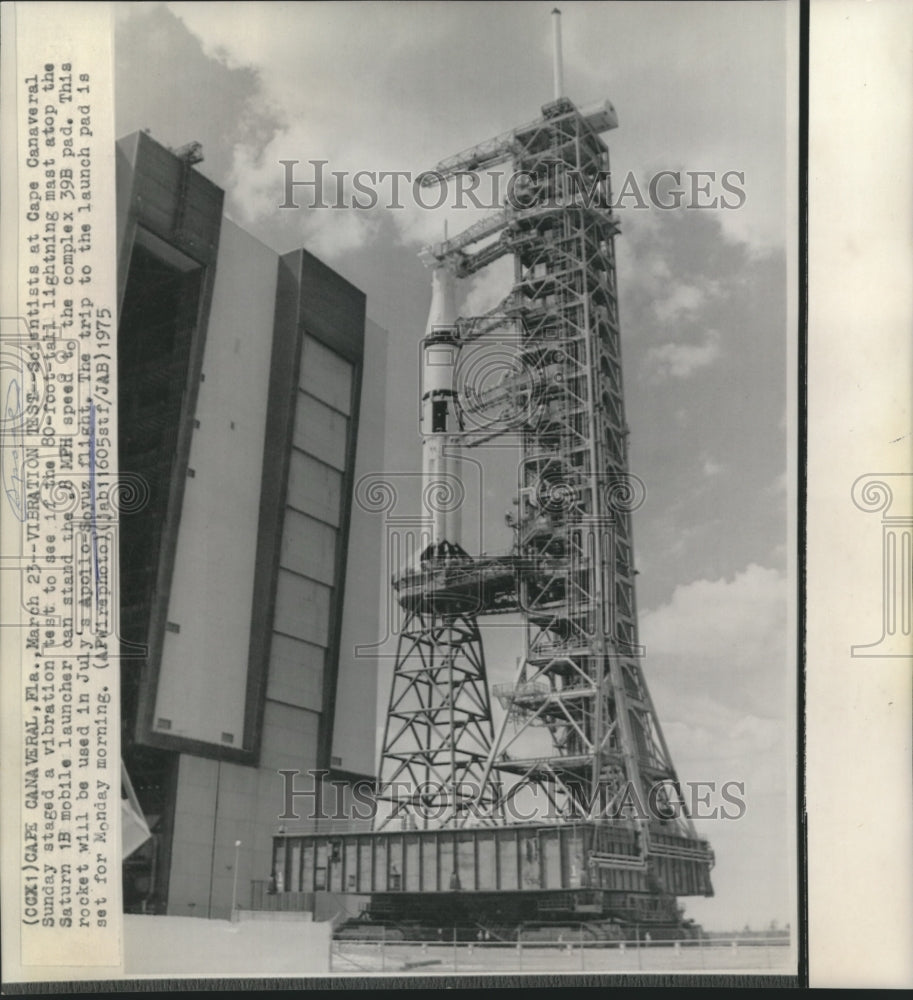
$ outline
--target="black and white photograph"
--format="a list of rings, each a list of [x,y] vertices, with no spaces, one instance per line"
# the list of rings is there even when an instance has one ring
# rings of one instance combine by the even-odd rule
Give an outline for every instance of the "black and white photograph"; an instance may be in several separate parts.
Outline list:
[[[131,181],[119,330],[120,468],[149,482],[150,503],[121,522],[121,634],[153,654],[121,670],[125,765],[153,836],[125,860],[125,912],[214,919],[301,915],[333,923],[333,971],[491,972],[725,968],[795,970],[796,683],[790,485],[797,318],[787,313],[795,214],[798,23],[791,5],[494,4],[202,5],[118,7],[115,42],[115,124]]]
[[[808,876],[806,794],[806,589],[806,293],[802,3],[787,2],[375,2],[79,4],[107,26],[108,111],[96,102],[92,77],[65,55],[16,74],[20,127],[18,283],[38,285],[2,309],[4,540],[4,647],[20,658],[20,679],[4,681],[4,714],[21,713],[11,794],[21,795],[23,849],[3,859],[21,870],[20,954],[42,982],[76,959],[36,961],[75,927],[105,932],[123,980],[294,980],[303,986],[648,985],[800,986],[808,983]],[[840,485],[847,509],[876,510],[885,469],[874,462]],[[905,657],[911,618],[902,602],[880,642],[845,655]],[[876,584],[878,525],[864,521]],[[862,643],[879,630],[873,616],[855,626]],[[109,245],[107,286],[94,260]],[[98,153],[106,113],[111,155]]]

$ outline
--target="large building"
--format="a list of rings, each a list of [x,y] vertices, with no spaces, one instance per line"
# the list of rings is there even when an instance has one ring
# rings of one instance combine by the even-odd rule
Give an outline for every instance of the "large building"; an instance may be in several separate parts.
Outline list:
[[[365,295],[304,249],[278,255],[223,215],[223,191],[194,168],[200,150],[193,144],[174,153],[143,133],[134,133],[117,143],[119,270],[119,464],[125,487],[135,492],[122,511],[120,545],[122,731],[124,763],[153,836],[124,862],[126,910],[217,917],[228,917],[235,892],[242,903],[253,880],[270,876],[271,846],[283,808],[283,770],[323,770],[337,787],[374,777],[374,712],[377,663],[354,656],[355,646],[372,642],[378,631],[380,541],[351,501],[358,477],[382,466],[385,332],[365,318]],[[287,828],[313,829],[313,820],[303,819]]]

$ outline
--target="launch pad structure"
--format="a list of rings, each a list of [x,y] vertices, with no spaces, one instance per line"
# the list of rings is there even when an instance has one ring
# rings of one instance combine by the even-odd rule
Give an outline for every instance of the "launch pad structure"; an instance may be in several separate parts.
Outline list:
[[[507,162],[514,185],[502,210],[422,252],[434,275],[431,313],[422,346],[423,493],[432,523],[419,560],[393,581],[403,612],[376,791],[377,815],[371,832],[282,835],[274,840],[274,863],[285,891],[370,894],[365,924],[406,929],[415,936],[446,925],[504,935],[528,921],[556,930],[570,922],[585,924],[599,935],[622,938],[651,927],[655,937],[687,934],[678,896],[712,895],[710,846],[696,834],[642,670],[643,651],[638,642],[631,515],[643,498],[643,485],[629,473],[614,242],[619,226],[611,208],[608,147],[601,136],[618,125],[611,103],[582,111],[563,94],[559,13],[555,12],[555,94],[536,120],[443,161],[422,180],[429,185]],[[520,444],[513,550],[504,556],[471,556],[461,546],[458,493],[462,451],[504,435]],[[495,729],[479,619],[506,612],[521,617],[526,647],[514,682],[491,690],[505,711]],[[507,255],[513,256],[513,283],[499,304],[484,316],[457,316],[453,285]],[[513,347],[511,370],[495,386],[474,381],[460,360],[492,333],[509,330]],[[528,747],[545,741],[550,749],[531,754]]]

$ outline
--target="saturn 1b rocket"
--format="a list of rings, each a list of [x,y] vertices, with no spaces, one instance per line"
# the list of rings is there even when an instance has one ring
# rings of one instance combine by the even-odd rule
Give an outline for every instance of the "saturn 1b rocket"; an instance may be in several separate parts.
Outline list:
[[[422,475],[422,502],[430,517],[430,544],[422,550],[422,562],[435,558],[464,553],[459,544],[461,532],[460,510],[463,492],[460,456],[460,438],[462,431],[462,418],[455,380],[460,345],[456,318],[454,275],[449,266],[434,268],[432,275],[432,299],[421,349],[422,373],[421,393]]]

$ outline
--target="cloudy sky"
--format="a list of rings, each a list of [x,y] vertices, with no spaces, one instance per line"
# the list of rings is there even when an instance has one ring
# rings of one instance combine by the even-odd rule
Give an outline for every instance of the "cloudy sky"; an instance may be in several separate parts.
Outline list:
[[[787,363],[796,341],[787,313],[787,245],[795,236],[785,204],[798,176],[787,162],[787,130],[795,119],[786,89],[794,4],[714,2],[563,4],[565,92],[580,105],[611,98],[621,123],[609,136],[615,193],[629,176],[643,192],[656,171],[714,171],[711,198],[727,170],[740,172],[744,201],[738,209],[683,207],[666,212],[628,197],[618,208],[623,232],[617,243],[631,468],[647,485],[647,499],[634,521],[642,640],[647,647],[646,674],[682,781],[744,781],[747,812],[741,820],[700,823],[717,854],[714,900],[685,900],[689,914],[711,929],[794,923],[788,860],[793,853],[795,809],[788,784],[795,760],[793,593],[789,567],[787,446],[795,430],[787,418]],[[400,207],[284,210],[282,160],[300,160],[300,178],[311,178],[308,160],[324,160],[328,171],[422,171],[467,147],[536,117],[551,96],[550,3],[386,3],[344,4],[126,4],[118,6],[116,41],[117,133],[146,128],[166,146],[200,140],[206,157],[199,169],[227,191],[226,213],[279,252],[305,245],[367,293],[369,315],[388,331],[387,450],[379,469],[416,469],[420,460],[415,424],[417,343],[431,296],[429,276],[416,255],[423,244],[478,218],[475,208],[424,210],[404,190]],[[465,313],[488,307],[506,292],[503,269],[492,268],[461,291]],[[501,633],[488,650],[493,683],[511,679],[517,653]],[[497,526],[511,499],[492,478],[483,495]],[[507,541],[492,527],[482,544],[494,552]]]

